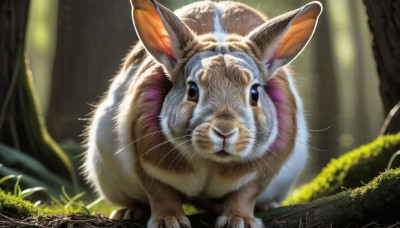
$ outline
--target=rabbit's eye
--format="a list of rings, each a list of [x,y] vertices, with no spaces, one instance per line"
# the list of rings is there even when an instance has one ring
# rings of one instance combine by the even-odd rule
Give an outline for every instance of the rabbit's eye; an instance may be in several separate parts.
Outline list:
[[[198,88],[196,84],[193,82],[191,82],[190,81],[188,90],[187,94],[187,98],[189,101],[196,102],[198,101]]]
[[[253,106],[257,106],[257,105],[259,98],[258,86],[260,85],[256,84],[252,86],[250,92],[250,104]]]

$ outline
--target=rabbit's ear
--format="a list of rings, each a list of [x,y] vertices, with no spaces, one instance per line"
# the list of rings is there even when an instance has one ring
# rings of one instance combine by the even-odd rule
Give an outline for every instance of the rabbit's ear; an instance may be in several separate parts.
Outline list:
[[[131,0],[131,4],[133,8],[132,12],[133,22],[138,35],[147,51],[160,63],[165,67],[167,71],[172,71],[177,63],[184,53],[183,52],[183,48],[189,43],[194,40],[194,35],[182,21],[173,13],[160,4],[153,0]]]
[[[261,58],[268,76],[272,76],[278,68],[283,66],[289,63],[299,55],[312,36],[317,24],[318,18],[322,10],[322,5],[318,2],[312,2],[298,9],[276,17],[268,21],[254,30],[249,34],[247,36],[256,46],[261,52]]]

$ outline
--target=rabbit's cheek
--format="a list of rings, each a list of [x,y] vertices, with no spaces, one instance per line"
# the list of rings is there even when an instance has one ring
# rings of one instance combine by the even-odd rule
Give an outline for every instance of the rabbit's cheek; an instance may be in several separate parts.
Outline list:
[[[202,153],[207,152],[211,152],[213,148],[213,143],[209,136],[208,131],[209,127],[197,127],[193,134],[192,138],[192,142],[195,149],[197,151]]]
[[[234,145],[234,151],[235,151],[241,156],[245,156],[248,154],[249,150],[249,149],[254,142],[254,141],[250,134],[248,130],[242,127],[240,128],[239,129],[239,135],[238,139]]]

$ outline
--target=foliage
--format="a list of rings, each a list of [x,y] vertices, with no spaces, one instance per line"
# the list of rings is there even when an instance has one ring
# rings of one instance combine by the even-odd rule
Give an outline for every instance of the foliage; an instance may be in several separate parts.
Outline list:
[[[69,181],[75,182],[75,176],[71,161],[65,153],[51,137],[47,131],[42,116],[39,115],[39,111],[37,99],[33,86],[32,78],[28,63],[24,56],[24,47],[21,45],[16,55],[15,66],[10,66],[13,68],[12,73],[8,78],[10,82],[7,91],[5,91],[5,100],[0,106],[0,142],[5,145],[15,148],[34,158],[41,163],[50,171],[54,174],[60,176]],[[6,149],[3,146],[0,150],[4,153]]]
[[[29,155],[25,153],[12,148],[0,143],[0,161],[2,162],[2,166],[0,166],[0,177],[6,177],[12,175],[25,177],[21,179],[21,186],[25,188],[30,188],[39,186],[45,188],[48,193],[52,195],[58,194],[60,187],[63,186],[69,191],[73,190],[72,184],[68,181],[55,174],[49,170],[42,164],[37,160]],[[5,182],[2,188],[12,188],[12,185],[8,184],[10,182]]]
[[[9,175],[0,179],[0,186],[6,182],[12,179],[17,178],[14,184],[13,191],[5,191],[0,188],[2,196],[0,198],[0,211],[4,212],[13,213],[23,216],[35,216],[39,213],[48,215],[53,214],[68,213],[90,214],[89,210],[94,203],[87,206],[80,200],[85,194],[85,192],[81,192],[73,196],[70,196],[65,189],[65,187],[61,187],[61,193],[58,199],[50,194],[51,203],[50,200],[44,199],[46,201],[50,203],[42,204],[42,208],[38,207],[41,202],[40,200],[33,204],[26,201],[28,203],[22,203],[26,198],[30,196],[36,192],[41,191],[46,192],[46,189],[43,187],[35,187],[22,190],[20,185],[20,181],[24,179],[22,176]],[[9,202],[12,202],[15,201],[14,205]],[[18,198],[18,202],[14,200]]]
[[[400,133],[395,135],[385,135],[366,145],[360,147],[343,155],[337,159],[333,159],[321,172],[313,181],[303,187],[297,192],[288,198],[283,205],[299,204],[312,201],[313,200],[339,192],[343,189],[347,189],[360,186],[370,181],[381,172],[383,172],[387,166],[394,153],[400,149]]]
[[[14,196],[18,197],[19,198],[24,199],[28,197],[34,193],[40,191],[45,190],[45,188],[41,187],[35,187],[22,190],[20,185],[19,184],[22,177],[21,175],[16,177],[17,179],[14,186]],[[9,176],[4,176],[4,177],[0,179],[0,185],[6,181],[15,177],[15,175],[7,175]]]
[[[25,196],[16,194],[16,195],[11,192],[5,192],[0,187],[0,212],[4,213],[4,212],[20,216],[21,217],[35,217],[44,215],[67,214],[83,214],[87,215],[91,213],[85,203],[78,200],[86,193],[80,193],[74,196],[70,197],[64,191],[58,200],[56,197],[51,196],[51,205],[45,204],[37,205],[39,204],[34,204],[29,201],[25,199],[24,200]],[[36,189],[27,189],[23,191],[29,192]]]
[[[90,211],[82,201],[78,200],[87,193],[83,192],[79,193],[74,196],[70,197],[63,186],[62,188],[62,194],[60,195],[60,199],[58,199],[52,196],[51,197],[52,200],[58,208],[63,208],[63,210],[67,213],[77,213],[90,214]]]

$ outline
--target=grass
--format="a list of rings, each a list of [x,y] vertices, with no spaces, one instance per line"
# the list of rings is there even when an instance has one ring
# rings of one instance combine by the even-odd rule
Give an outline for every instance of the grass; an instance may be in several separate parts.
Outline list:
[[[396,158],[400,156],[400,150],[395,153],[393,155],[390,159],[390,160],[387,167],[388,170],[392,168],[393,162],[394,162]]]
[[[25,199],[40,191],[46,194],[46,189],[43,187],[35,187],[22,190],[20,184],[20,182],[23,176],[7,175],[0,179],[0,185],[15,179],[13,190],[6,191],[0,188],[0,211],[3,212],[19,215],[23,217],[34,217],[44,215],[67,214],[84,214],[88,215],[94,212],[99,213],[103,212],[106,213],[110,213],[114,208],[101,200],[100,198],[91,203],[85,203],[82,199],[86,193],[82,192],[72,196],[69,195],[64,187],[61,187],[61,192],[58,198],[49,194],[48,203],[43,204],[40,200],[33,203]]]
[[[28,188],[24,190],[21,190],[21,188],[19,184],[22,177],[22,175],[18,175],[16,178],[17,178],[16,182],[14,186],[14,196],[16,196],[18,198],[24,199],[36,192],[45,190],[45,188],[43,187],[38,187]],[[16,175],[7,175],[0,179],[0,185],[7,180],[15,178],[15,176]]]

